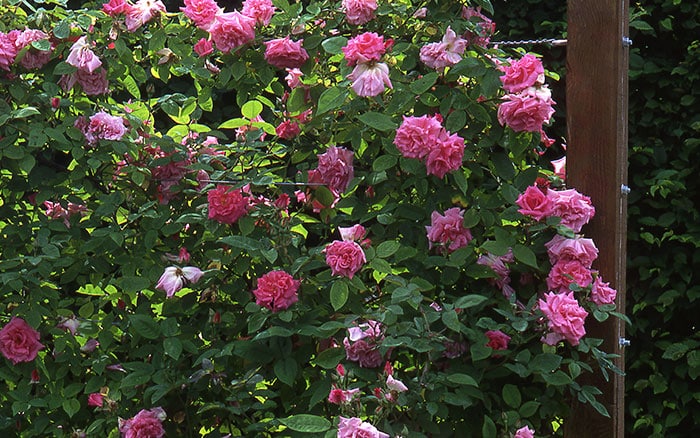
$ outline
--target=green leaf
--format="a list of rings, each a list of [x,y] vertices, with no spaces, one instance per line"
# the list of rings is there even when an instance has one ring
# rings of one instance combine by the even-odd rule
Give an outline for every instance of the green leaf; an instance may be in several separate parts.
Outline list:
[[[371,111],[362,114],[357,117],[362,123],[372,128],[376,129],[380,131],[391,131],[396,129],[397,125],[390,116],[380,113]]]
[[[540,403],[535,401],[527,401],[519,408],[519,413],[521,417],[526,418],[533,416],[536,412],[540,405]]]
[[[516,244],[513,248],[513,254],[515,259],[531,267],[538,268],[537,261],[536,257],[533,251],[529,248],[525,246],[520,244]]]
[[[120,80],[126,89],[134,98],[139,99],[141,98],[141,95],[139,87],[135,80],[131,75],[127,75],[127,76]]]
[[[502,389],[502,397],[506,404],[511,407],[515,409],[519,408],[521,404],[522,400],[520,392],[517,386],[510,384],[505,384]]]
[[[496,438],[497,432],[496,426],[493,420],[489,417],[485,415],[484,418],[481,435],[482,438]]]
[[[52,31],[53,35],[58,39],[65,39],[69,36],[70,32],[71,24],[71,20],[67,19],[64,19],[55,26]]]
[[[336,367],[346,356],[344,348],[335,347],[337,348],[330,348],[323,351],[316,355],[316,357],[313,361],[313,363],[325,369],[332,369]]]
[[[227,245],[249,251],[255,251],[260,250],[264,248],[262,243],[259,239],[255,239],[244,236],[236,235],[221,238],[219,241],[220,244]]]
[[[372,167],[372,171],[379,172],[387,170],[395,166],[397,162],[397,157],[390,155],[381,155],[373,162]]]
[[[379,244],[376,248],[376,256],[380,258],[386,258],[396,253],[401,246],[399,242],[389,240],[391,241],[385,241]]]
[[[669,359],[675,361],[681,359],[686,353],[689,349],[689,346],[683,343],[675,343],[668,346],[665,350],[662,356],[663,359]]]
[[[487,300],[485,296],[473,294],[460,297],[454,302],[454,307],[457,308],[464,309],[477,306],[481,304]]]
[[[421,78],[411,83],[409,87],[412,92],[417,95],[421,95],[430,89],[436,82],[439,76],[437,72],[432,72],[425,75]]]
[[[339,87],[331,87],[322,93],[319,98],[316,113],[317,116],[339,107],[344,103],[348,95],[348,91]]]
[[[450,113],[445,121],[445,129],[452,133],[456,133],[457,132],[466,126],[467,120],[467,113],[462,110],[455,110]]]
[[[334,310],[338,311],[340,309],[345,305],[347,301],[349,296],[348,287],[347,283],[343,280],[336,280],[331,287],[330,296],[330,300]]]
[[[131,325],[138,334],[147,339],[157,339],[160,335],[160,329],[158,325],[155,320],[151,316],[140,314],[128,315]]]
[[[170,337],[165,339],[163,344],[164,346],[164,352],[173,359],[178,360],[183,350],[183,345],[179,338],[174,337]]]
[[[249,120],[253,119],[262,113],[263,107],[262,103],[256,100],[252,100],[247,102],[242,105],[241,110],[242,115]]]
[[[560,365],[563,357],[555,354],[547,353],[542,353],[537,355],[530,361],[528,365],[531,370],[536,371],[543,373],[550,373],[557,369]]]
[[[450,382],[456,384],[469,386],[478,387],[478,383],[472,376],[462,373],[454,373],[448,375],[446,379]]]
[[[298,370],[298,366],[294,358],[290,357],[286,357],[275,362],[274,367],[274,371],[279,380],[289,386],[293,386],[296,376]]]
[[[324,432],[330,429],[332,425],[330,421],[323,417],[309,414],[300,414],[280,419],[279,421],[290,429],[298,432],[311,433],[319,433]]]
[[[80,409],[81,405],[79,401],[74,398],[70,398],[72,399],[67,399],[62,402],[62,407],[68,416],[72,418]]]
[[[19,109],[12,112],[12,118],[15,119],[27,118],[28,117],[41,114],[41,112],[36,108],[32,106],[28,106]]]
[[[442,314],[442,320],[445,326],[456,332],[461,332],[461,324],[458,317],[457,312],[453,309],[445,310]]]
[[[328,53],[333,55],[342,53],[342,48],[347,45],[348,39],[343,36],[336,36],[324,40],[321,44],[324,50]]]

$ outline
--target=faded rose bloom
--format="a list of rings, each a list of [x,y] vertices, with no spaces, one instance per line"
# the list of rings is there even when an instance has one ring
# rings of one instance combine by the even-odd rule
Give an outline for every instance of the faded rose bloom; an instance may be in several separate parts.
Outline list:
[[[0,32],[0,68],[7,71],[10,71],[10,67],[15,61],[18,51],[15,42],[21,33],[17,30],[13,30],[8,33]]]
[[[617,292],[616,290],[610,287],[608,282],[603,282],[603,279],[598,275],[594,279],[591,291],[590,300],[596,304],[599,305],[613,304],[616,298]]]
[[[438,119],[433,116],[425,115],[420,117],[410,116],[403,116],[403,121],[400,127],[396,131],[394,143],[405,158],[412,158],[421,159],[427,156],[432,146],[436,144],[440,136],[444,129]]]
[[[203,57],[210,54],[214,52],[213,44],[209,39],[202,38],[192,47],[199,57]]]
[[[328,188],[337,193],[343,193],[347,188],[354,175],[353,160],[354,152],[341,147],[331,146],[326,152],[318,155],[318,166],[316,170],[320,179]]]
[[[217,14],[212,24],[209,29],[211,36],[218,50],[224,53],[228,53],[254,40],[255,38],[255,20],[242,14],[237,11]]]
[[[107,77],[107,71],[102,67],[93,72],[89,72],[85,70],[78,70],[72,75],[74,79],[73,83],[77,82],[81,87],[83,91],[86,95],[93,96],[105,94],[109,92],[109,83]]]
[[[160,406],[149,410],[142,410],[135,416],[127,420],[119,419],[119,430],[123,438],[161,438],[166,435],[162,423],[167,417],[165,412]]]
[[[72,65],[80,70],[84,70],[91,73],[101,67],[102,63],[98,56],[91,50],[92,44],[87,41],[87,36],[83,36],[76,40],[71,47],[69,55],[66,59],[66,63]]]
[[[224,13],[215,0],[184,0],[185,7],[180,9],[184,14],[186,16],[192,20],[196,26],[204,30],[208,30],[210,25],[212,24],[217,14]]]
[[[292,41],[288,36],[265,42],[266,48],[264,58],[271,65],[281,69],[292,68],[300,68],[309,58],[307,51],[302,46],[304,40]]]
[[[551,161],[552,167],[553,165],[554,174],[562,180],[566,180],[566,156],[561,157],[561,158]]]
[[[404,383],[399,380],[393,378],[392,374],[388,374],[386,381],[386,384],[387,388],[393,391],[400,392],[404,392],[408,390],[408,388]]]
[[[39,351],[45,347],[39,341],[40,337],[40,333],[27,324],[23,319],[16,317],[12,317],[11,321],[0,330],[0,353],[15,365],[21,362],[32,362],[36,357]]]
[[[512,438],[534,438],[534,430],[530,429],[528,426],[524,426],[516,431],[514,437]]]
[[[462,58],[462,56],[468,44],[468,42],[459,36],[449,27],[448,27],[442,41],[438,43],[432,43],[424,45],[420,50],[420,60],[429,67],[436,69],[441,69],[458,63]]]
[[[283,139],[290,140],[296,138],[300,134],[301,130],[299,125],[296,121],[285,120],[276,127],[275,131],[277,136]]]
[[[524,215],[532,218],[537,221],[541,220],[552,215],[553,205],[551,198],[544,193],[535,184],[526,188],[525,192],[520,195],[516,201],[516,204],[521,208],[517,211]]]
[[[276,8],[275,7],[270,0],[245,0],[242,5],[242,14],[254,19],[257,24],[264,26],[269,24],[274,14]]]
[[[372,341],[382,340],[384,336],[382,323],[374,320],[369,320],[365,322],[353,327],[348,328],[348,339],[354,342],[359,340],[368,338]]]
[[[376,96],[384,92],[386,87],[393,88],[392,84],[389,77],[389,67],[384,63],[363,63],[355,66],[352,72],[346,77],[352,81],[351,87],[357,95],[363,97],[369,97]]]
[[[301,78],[303,74],[300,69],[296,68],[291,69],[287,68],[286,70],[288,74],[285,79],[289,87],[293,89],[302,85]]]
[[[165,269],[155,288],[165,291],[168,298],[172,297],[175,293],[183,288],[186,283],[197,283],[204,273],[199,268],[193,267],[181,267],[172,266]]]
[[[127,13],[133,6],[125,0],[110,0],[104,4],[103,2],[102,11],[113,18]]]
[[[598,256],[598,250],[592,239],[577,236],[572,239],[559,235],[555,235],[550,241],[545,244],[551,264],[554,264],[561,260],[577,260],[586,267],[590,268],[593,262]]]
[[[74,315],[70,318],[63,318],[55,327],[65,330],[69,332],[74,336],[78,333],[78,329],[80,326],[80,322]]]
[[[347,418],[340,416],[339,419],[338,431],[337,438],[389,438],[389,435],[380,431],[368,422],[364,422],[357,417]]]
[[[77,214],[82,216],[87,210],[85,206],[76,204],[69,202],[68,205],[68,209],[63,208],[59,202],[46,201],[43,203],[46,208],[46,216],[52,219],[62,219],[67,228],[70,228],[70,217]]]
[[[462,342],[449,340],[444,343],[445,349],[442,354],[444,358],[452,359],[457,358],[463,356],[467,352],[468,348],[465,342]]]
[[[547,278],[547,285],[549,290],[564,293],[570,291],[569,287],[572,283],[576,283],[580,287],[584,288],[591,284],[592,280],[592,275],[590,269],[585,266],[578,260],[568,260],[562,259],[552,266]]]
[[[499,330],[490,330],[485,333],[489,340],[486,345],[487,346],[495,350],[505,350],[508,348],[508,344],[511,339],[512,338]]]
[[[367,232],[364,226],[357,224],[350,227],[337,227],[343,241],[352,241],[361,242],[364,238]]]
[[[450,252],[454,251],[467,245],[472,239],[471,231],[463,226],[463,221],[464,211],[457,207],[453,207],[445,211],[443,216],[435,210],[431,215],[431,225],[426,227],[427,235],[429,242],[429,248],[436,244],[446,248]]]
[[[21,52],[25,47],[29,47],[19,62],[21,66],[28,70],[39,69],[49,62],[52,49],[46,50],[39,50],[30,45],[34,42],[50,39],[47,33],[37,29],[26,29],[20,33],[15,41],[18,52]]]
[[[256,304],[267,308],[275,312],[286,309],[299,300],[297,293],[300,285],[300,281],[295,279],[289,274],[281,270],[274,270],[257,279],[257,287],[253,292],[256,299]]]
[[[126,128],[122,117],[113,116],[104,111],[100,111],[90,117],[87,124],[84,128],[83,133],[90,146],[95,146],[99,140],[121,140],[126,132]]]
[[[508,65],[503,65],[499,68],[505,73],[500,78],[504,89],[510,93],[517,93],[536,85],[543,85],[545,81],[544,70],[541,60],[532,54],[526,54],[517,61],[513,61]]]
[[[380,61],[386,50],[384,38],[376,33],[372,32],[365,32],[350,39],[346,45],[342,49],[343,52],[349,66],[353,66],[359,63],[367,63],[373,61]]]
[[[342,8],[346,15],[346,19],[350,25],[362,25],[372,20],[375,16],[374,14],[377,8],[377,4],[376,0],[342,0]]]
[[[349,339],[345,338],[343,342],[346,352],[346,359],[358,363],[361,368],[376,368],[382,365],[383,359],[377,345],[371,344],[364,340],[360,340],[350,343]]]
[[[230,224],[235,223],[238,219],[246,214],[249,208],[249,203],[247,197],[243,196],[243,193],[241,189],[230,190],[230,188],[224,185],[218,185],[215,189],[210,190],[207,194],[209,208],[208,217],[221,223]]]
[[[464,6],[462,10],[462,18],[476,24],[475,32],[467,31],[467,39],[470,44],[486,47],[490,41],[490,37],[496,32],[496,25],[492,20],[481,13],[481,7],[474,8]]]
[[[125,23],[128,31],[133,32],[148,22],[156,16],[167,12],[164,3],[160,0],[138,0],[126,13]]]
[[[366,262],[366,258],[364,252],[359,244],[353,241],[342,241],[336,240],[326,246],[324,250],[326,262],[331,269],[332,275],[343,276],[352,279],[356,272],[358,272]]]
[[[438,141],[431,146],[426,157],[426,167],[427,173],[442,178],[448,173],[456,170],[461,167],[465,149],[464,139],[457,134],[451,134],[447,131],[443,131],[438,138]]]
[[[355,395],[359,393],[359,388],[355,388],[350,390],[343,390],[338,388],[334,385],[329,394],[328,399],[329,403],[338,404],[338,405],[351,402],[355,396]]]
[[[84,345],[80,347],[80,351],[84,353],[92,353],[99,345],[99,341],[95,340],[97,339],[88,339]]]
[[[595,209],[591,202],[590,197],[584,195],[574,189],[557,191],[551,190],[547,190],[547,196],[552,202],[553,206],[552,211],[552,215],[562,218],[560,224],[570,228],[575,232],[580,232],[583,225],[587,224],[595,215]]]
[[[546,92],[535,91],[531,88],[520,93],[506,95],[499,106],[497,114],[498,120],[501,125],[507,126],[516,132],[532,132],[541,133],[545,123],[548,123],[554,113],[553,105],[556,103],[551,99],[551,95],[546,88],[542,87]]]
[[[548,320],[548,326],[551,332],[543,340],[546,344],[554,345],[561,340],[565,339],[573,346],[578,345],[581,338],[586,334],[585,325],[585,320],[588,314],[579,304],[575,298],[573,292],[557,294],[552,292],[545,294],[544,299],[540,299],[538,302],[539,309],[544,313]]]
[[[104,400],[104,395],[100,393],[92,393],[88,395],[87,404],[88,406],[93,407],[102,407]]]

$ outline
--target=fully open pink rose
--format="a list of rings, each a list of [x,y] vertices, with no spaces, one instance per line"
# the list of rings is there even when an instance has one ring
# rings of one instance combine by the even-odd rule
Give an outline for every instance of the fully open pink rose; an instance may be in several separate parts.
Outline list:
[[[16,41],[21,32],[17,30],[13,30],[7,33],[0,32],[0,68],[9,72],[11,66],[15,61],[18,51],[16,44]]]
[[[353,157],[353,152],[344,148],[335,146],[330,146],[326,152],[318,155],[318,164],[317,171],[319,179],[330,189],[338,194],[343,193],[354,176]]]
[[[22,362],[32,362],[36,357],[39,351],[45,347],[39,342],[40,337],[40,333],[34,329],[22,319],[14,316],[9,323],[0,330],[0,353],[14,364]]]
[[[346,45],[342,49],[346,60],[349,66],[353,66],[359,63],[366,63],[372,61],[380,61],[386,50],[385,45],[384,38],[376,33],[372,32],[365,32],[350,39]]]
[[[366,262],[366,257],[361,247],[357,242],[349,241],[336,240],[326,246],[324,250],[326,262],[331,269],[332,275],[343,276],[351,278],[359,271]]]
[[[24,49],[26,49],[24,54],[19,62],[21,66],[26,69],[31,70],[40,68],[50,61],[52,49],[46,50],[39,50],[31,45],[34,42],[50,39],[47,33],[37,29],[26,29],[20,33],[15,41],[18,52],[20,52]]]
[[[86,36],[83,36],[74,42],[66,59],[66,63],[70,64],[79,69],[88,71],[92,73],[93,72],[102,65],[102,63],[98,56],[92,51],[92,44],[88,41]]]
[[[557,216],[561,218],[561,224],[570,228],[575,232],[580,232],[583,226],[593,218],[595,214],[595,209],[591,202],[590,197],[584,195],[573,189],[559,191],[547,190],[547,196],[552,202],[552,215]]]
[[[361,25],[371,21],[374,17],[374,13],[377,8],[377,4],[376,0],[342,0],[342,8],[345,12],[348,23],[355,25]]]
[[[435,69],[439,69],[456,64],[462,59],[462,56],[469,42],[458,36],[449,26],[441,42],[432,43],[424,45],[420,50],[420,59],[427,66]]]
[[[569,287],[572,283],[576,283],[580,287],[584,288],[591,284],[592,280],[592,275],[590,269],[585,266],[578,260],[569,260],[561,259],[552,266],[547,278],[547,285],[550,291],[569,292]]]
[[[401,126],[397,129],[393,144],[395,144],[404,157],[420,159],[426,157],[432,146],[438,142],[438,139],[444,129],[438,118],[428,115],[418,117],[412,116],[404,116]]]
[[[244,15],[254,19],[257,24],[265,26],[269,24],[274,14],[276,9],[271,0],[245,0],[242,5],[241,13]]]
[[[133,417],[127,420],[119,419],[119,430],[123,438],[161,438],[166,435],[162,423],[167,417],[165,411],[159,407],[148,410],[142,410]]]
[[[364,422],[358,417],[347,418],[340,416],[339,419],[338,431],[337,438],[389,438],[389,435],[380,431],[370,423]]]
[[[257,286],[253,293],[256,299],[256,304],[267,308],[275,312],[289,308],[294,303],[298,301],[298,297],[297,293],[300,285],[300,281],[294,279],[291,275],[284,271],[280,270],[273,270],[264,275],[257,280]]]
[[[265,42],[266,48],[264,58],[271,65],[281,69],[290,68],[300,68],[309,58],[307,51],[302,46],[303,40],[293,41],[287,36],[280,38]]]
[[[249,201],[243,194],[241,189],[232,190],[228,187],[224,185],[219,185],[214,189],[210,190],[207,194],[208,202],[208,217],[221,223],[230,224],[235,223],[238,219],[246,214],[249,208]]]
[[[548,92],[542,92],[541,90],[549,90],[545,88],[538,89],[540,90],[529,89],[517,94],[509,94],[504,97],[498,108],[497,115],[500,124],[507,126],[516,132],[531,132],[540,133],[543,129],[543,125],[549,121],[554,113],[553,105],[555,104]]]
[[[511,337],[507,335],[499,330],[490,330],[485,333],[489,340],[486,345],[486,346],[490,347],[495,350],[506,350]]]
[[[223,12],[215,0],[184,0],[185,7],[180,9],[185,15],[192,20],[197,27],[207,30],[214,20],[216,15]]]
[[[165,269],[158,282],[155,288],[165,291],[167,297],[172,297],[176,292],[180,290],[188,283],[197,283],[204,273],[199,268],[190,266],[181,268],[176,266],[172,266]]]
[[[429,242],[429,247],[432,248],[435,243],[445,247],[451,252],[467,245],[472,239],[471,231],[463,226],[463,221],[464,211],[457,207],[453,207],[445,211],[443,216],[435,210],[431,215],[431,225],[426,227],[427,235]]]
[[[122,117],[112,115],[104,111],[100,111],[90,117],[89,120],[82,129],[84,135],[89,145],[94,146],[101,140],[121,140],[126,132],[126,128]]]
[[[107,76],[107,72],[105,68],[101,67],[93,72],[90,72],[86,70],[78,70],[71,75],[74,77],[73,83],[77,82],[81,87],[83,91],[86,95],[93,96],[107,94],[109,91],[109,82]]]
[[[616,298],[617,292],[615,289],[610,287],[608,282],[603,282],[603,279],[598,275],[593,282],[590,298],[595,304],[600,305],[613,304]]]
[[[569,238],[559,235],[555,235],[550,241],[545,244],[551,264],[555,264],[561,260],[577,260],[586,267],[590,268],[593,262],[598,256],[598,250],[592,239],[577,236],[574,238]]]
[[[565,339],[573,346],[578,345],[581,338],[586,334],[585,325],[585,320],[588,314],[579,304],[575,298],[573,292],[565,293],[556,293],[550,292],[544,295],[544,299],[538,300],[539,309],[544,313],[548,320],[548,327],[554,336],[547,336],[544,341],[554,346],[559,340]]]
[[[532,54],[525,54],[522,58],[507,65],[500,67],[504,73],[500,78],[504,89],[510,93],[517,93],[537,84],[543,85],[545,80],[544,73],[544,68],[540,59]]]
[[[534,438],[534,431],[527,426],[524,426],[516,431],[513,438]]]
[[[389,77],[389,67],[384,63],[375,62],[357,64],[348,77],[352,82],[351,86],[357,95],[363,97],[371,97],[376,96],[384,92],[386,88],[393,88],[392,84]]]
[[[465,149],[464,139],[457,134],[450,134],[446,131],[443,131],[435,143],[431,145],[426,158],[426,167],[427,173],[442,178],[448,173],[456,170],[461,167]]]
[[[230,52],[255,39],[255,20],[242,14],[235,10],[234,12],[222,13],[217,14],[209,29],[212,38],[218,50],[224,53]]]
[[[553,205],[552,200],[540,189],[535,184],[526,188],[525,192],[520,195],[516,201],[516,204],[521,208],[517,211],[538,221],[539,221],[552,215]]]

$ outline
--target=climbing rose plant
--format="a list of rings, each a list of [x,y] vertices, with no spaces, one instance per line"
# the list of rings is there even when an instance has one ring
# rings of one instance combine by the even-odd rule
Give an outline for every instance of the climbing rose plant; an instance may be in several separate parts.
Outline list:
[[[553,141],[544,134],[554,112],[544,67],[536,55],[517,50],[506,52],[488,43],[496,26],[484,13],[492,12],[490,2],[328,1],[245,0],[239,8],[202,0],[166,7],[163,2],[115,0],[71,11],[60,1],[4,3],[0,7],[0,147],[0,236],[0,431],[15,436],[405,436],[544,436],[558,434],[574,398],[607,415],[597,388],[579,383],[586,374],[616,371],[599,340],[586,336],[587,322],[615,316],[615,290],[596,272],[596,245],[582,234],[596,211],[589,198],[566,185],[560,167],[555,174],[539,156]]]

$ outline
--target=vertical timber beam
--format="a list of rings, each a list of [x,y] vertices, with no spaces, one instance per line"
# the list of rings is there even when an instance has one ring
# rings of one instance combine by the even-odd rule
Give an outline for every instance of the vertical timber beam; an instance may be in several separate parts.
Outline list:
[[[568,137],[567,142],[567,185],[591,197],[597,215],[584,229],[585,234],[594,239],[600,254],[593,267],[618,291],[617,310],[623,313],[625,308],[626,236],[627,207],[623,185],[627,183],[627,147],[628,45],[629,0],[568,0],[568,30],[566,88]],[[584,438],[615,437],[622,438],[624,434],[624,378],[610,371],[607,383],[598,370],[585,384],[593,384],[604,392],[599,398],[610,414],[610,418],[603,417],[586,404],[573,399],[570,417],[564,420],[564,433],[566,437]],[[621,355],[614,363],[624,371],[624,355],[619,340],[624,337],[624,322],[614,317],[600,324],[589,315],[587,325],[588,336],[604,339],[601,350]]]

